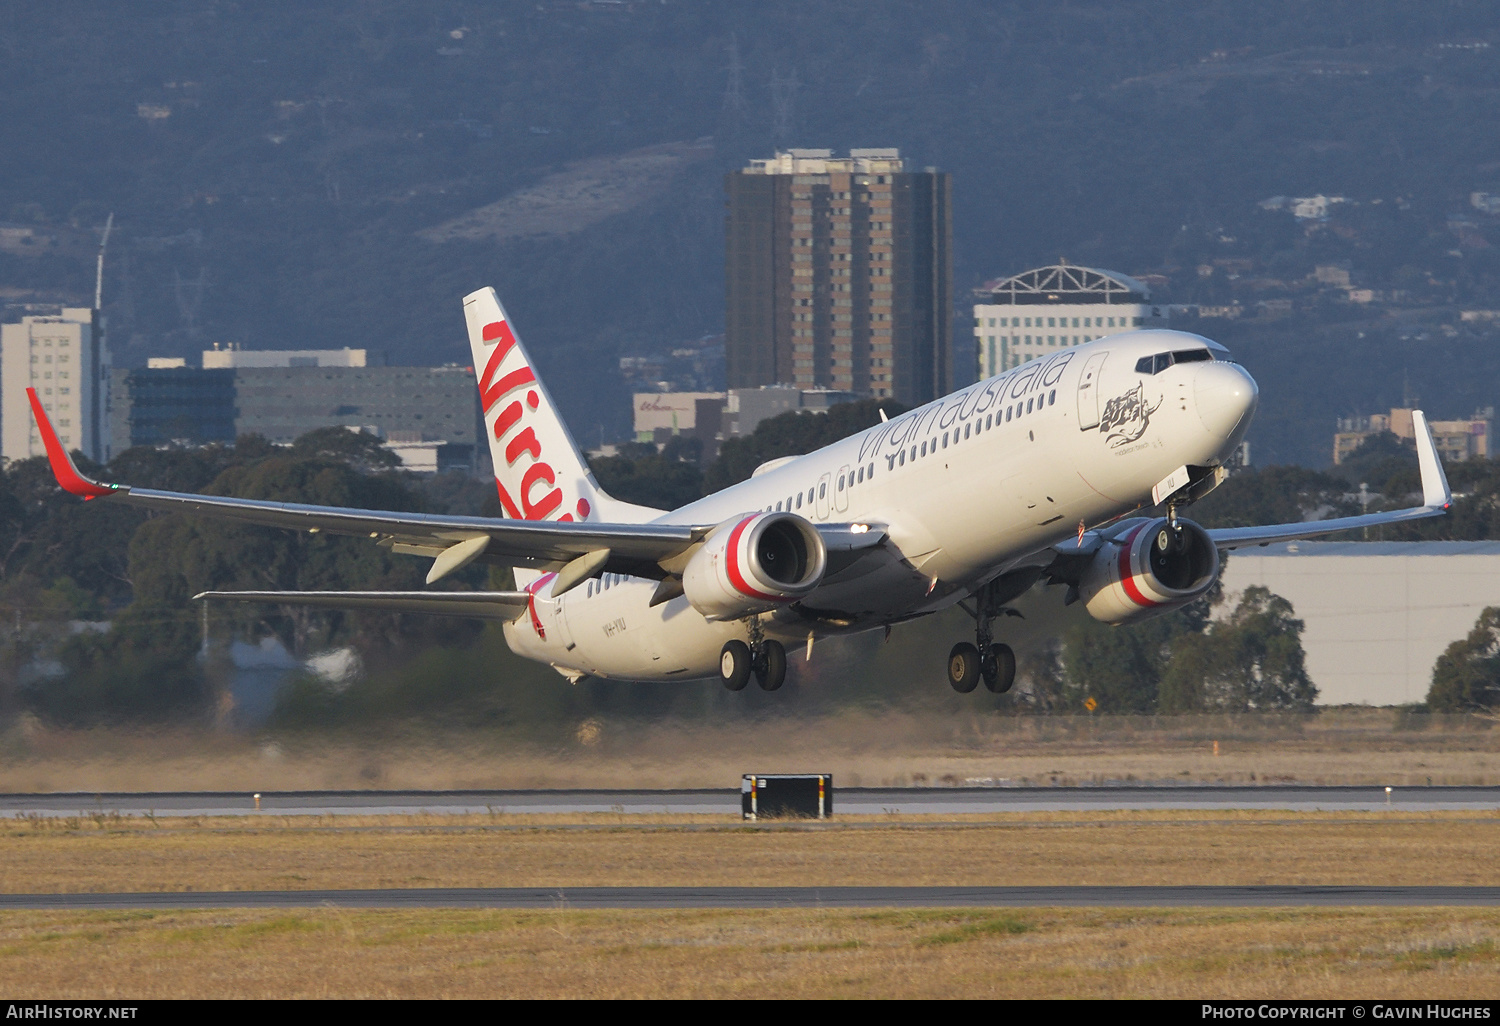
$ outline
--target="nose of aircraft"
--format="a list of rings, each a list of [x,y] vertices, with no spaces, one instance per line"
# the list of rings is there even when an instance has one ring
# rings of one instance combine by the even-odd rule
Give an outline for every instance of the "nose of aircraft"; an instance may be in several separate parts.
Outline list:
[[[1194,383],[1197,414],[1209,432],[1216,437],[1227,440],[1248,421],[1258,402],[1258,387],[1249,373],[1238,364],[1217,361],[1198,365]]]

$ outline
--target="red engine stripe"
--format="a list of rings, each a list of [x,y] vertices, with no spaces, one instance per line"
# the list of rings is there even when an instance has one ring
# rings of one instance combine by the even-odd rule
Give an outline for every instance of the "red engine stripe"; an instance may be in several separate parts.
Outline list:
[[[744,595],[768,601],[781,602],[790,600],[782,596],[767,594],[750,586],[740,569],[738,554],[738,546],[741,535],[745,529],[756,517],[752,516],[741,520],[733,529],[728,543],[726,571],[733,586]]]
[[[1120,583],[1128,598],[1136,604],[1146,608],[1155,607],[1162,604],[1147,597],[1141,590],[1135,581],[1130,562],[1130,555],[1134,541],[1146,525],[1141,525],[1130,533],[1122,546],[1119,563]]]

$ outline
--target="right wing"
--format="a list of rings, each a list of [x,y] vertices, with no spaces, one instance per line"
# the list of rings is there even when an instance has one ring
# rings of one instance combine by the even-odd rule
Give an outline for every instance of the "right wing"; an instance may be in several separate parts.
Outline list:
[[[194,595],[195,600],[213,599],[348,609],[365,609],[461,616],[470,618],[508,620],[514,619],[529,603],[531,595],[523,591],[467,592],[348,592],[323,591],[303,592],[269,591],[211,592]]]
[[[429,584],[476,560],[503,565],[563,571],[572,563],[588,567],[590,577],[603,571],[662,580],[667,574],[659,564],[681,554],[708,535],[713,526],[513,520],[355,509],[164,491],[97,482],[83,476],[61,444],[33,388],[26,390],[58,485],[86,500],[103,499],[154,510],[200,514],[268,527],[368,537],[398,553],[434,557]],[[568,581],[573,587],[587,576]]]

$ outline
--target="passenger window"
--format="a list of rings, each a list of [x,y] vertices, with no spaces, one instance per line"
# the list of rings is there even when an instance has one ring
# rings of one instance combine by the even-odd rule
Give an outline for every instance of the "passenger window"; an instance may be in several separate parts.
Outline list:
[[[865,474],[865,469],[862,467],[858,469],[856,477],[856,483],[863,483]]]
[[[844,476],[840,475],[837,482],[837,489],[841,491],[844,490]]]
[[[905,450],[902,450],[899,456],[899,465],[904,466],[906,459],[906,454]]]
[[[1033,399],[1028,399],[1026,406],[1026,412],[1028,413],[1032,412],[1033,406]]]
[[[779,500],[775,505],[775,510],[779,512],[782,511],[782,504]]]
[[[797,509],[801,509],[803,502],[801,493],[799,492],[796,497],[796,505]]]
[[[808,493],[807,500],[811,504],[814,500],[815,492],[815,488],[810,488]]]
[[[911,447],[911,457],[914,462],[917,457],[918,450],[916,446]]]
[[[1055,405],[1056,397],[1056,391],[1054,388],[1049,394],[1047,404],[1048,406]]]
[[[1007,406],[1005,413],[1005,418],[1006,422],[1010,422],[1012,418],[1013,414],[1013,407]]]
[[[945,432],[942,437],[942,447],[944,448],[948,447],[949,441],[949,436],[947,432]]]
[[[920,450],[920,455],[924,457],[927,453],[927,444],[925,441],[921,443]]]
[[[987,415],[985,422],[985,429],[990,429],[992,425],[992,415]]]
[[[875,465],[872,461],[872,463],[868,465],[867,479],[868,478],[872,479],[874,475],[875,471]]]
[[[819,497],[826,497],[826,483],[818,486]]]
[[[964,433],[963,437],[966,439],[970,438],[971,434],[972,424],[966,424],[964,429]]]

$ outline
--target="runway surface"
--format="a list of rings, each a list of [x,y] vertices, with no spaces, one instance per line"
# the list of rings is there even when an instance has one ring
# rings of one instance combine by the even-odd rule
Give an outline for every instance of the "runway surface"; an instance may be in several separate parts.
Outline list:
[[[1198,809],[1318,811],[1487,811],[1500,809],[1500,787],[1457,786],[1395,787],[1389,794],[1380,786],[1251,785],[1247,786],[1187,785],[1107,785],[1076,787],[836,788],[833,811],[848,814],[948,814],[1009,812]],[[738,815],[740,792],[727,789],[687,790],[340,791],[263,792],[258,814],[320,815],[595,813]],[[258,813],[252,792],[172,792],[168,793],[65,793],[0,795],[0,817],[89,815],[236,816]]]
[[[31,894],[0,895],[0,910],[62,910],[283,908],[697,909],[926,907],[1137,907],[1500,906],[1500,887],[1223,886],[1009,887],[594,887],[562,888],[435,888],[429,889]]]

